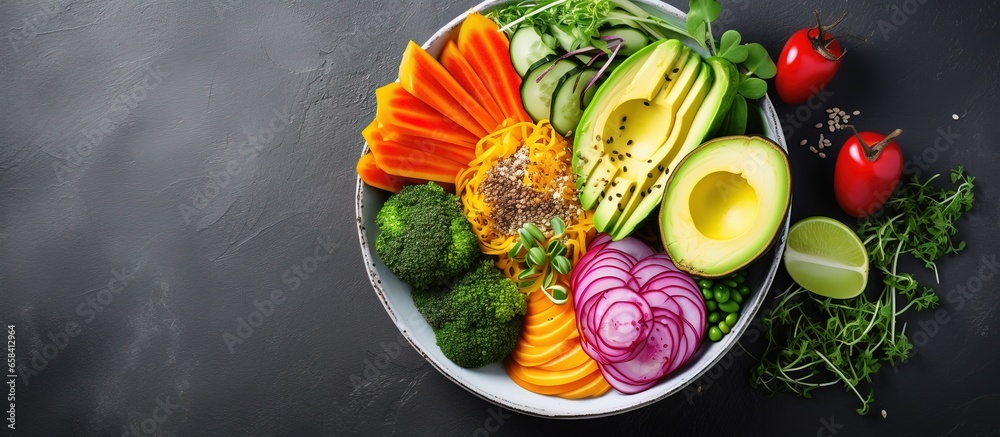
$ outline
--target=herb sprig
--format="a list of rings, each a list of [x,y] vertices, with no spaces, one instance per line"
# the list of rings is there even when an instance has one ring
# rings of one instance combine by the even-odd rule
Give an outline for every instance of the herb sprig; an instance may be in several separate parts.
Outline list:
[[[897,270],[900,255],[908,254],[921,261],[937,275],[936,262],[941,256],[959,252],[965,248],[964,241],[954,242],[955,222],[974,205],[974,179],[960,167],[950,172],[951,183],[958,186],[953,190],[936,188],[930,184],[940,175],[921,181],[916,178],[906,184],[888,201],[885,214],[872,218],[860,225],[858,232],[868,252],[870,264],[883,273],[883,286],[876,299],[871,300],[865,294],[846,300],[816,297],[802,288],[790,288],[776,297],[777,305],[762,319],[768,342],[759,365],[752,371],[752,383],[772,391],[786,390],[808,398],[817,387],[840,384],[857,395],[863,405],[856,412],[866,415],[875,397],[870,382],[883,363],[895,364],[907,359],[913,347],[905,334],[905,324],[897,330],[897,317],[911,308],[919,310],[937,306],[938,298],[933,289],[921,286],[911,273]],[[897,294],[908,302],[899,309]],[[868,383],[867,394],[863,394],[862,383]]]

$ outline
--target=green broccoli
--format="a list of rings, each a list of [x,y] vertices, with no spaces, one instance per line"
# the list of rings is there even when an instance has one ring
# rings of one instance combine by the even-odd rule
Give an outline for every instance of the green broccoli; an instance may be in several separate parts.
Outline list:
[[[438,286],[470,269],[481,256],[477,238],[462,211],[458,197],[443,190],[440,186],[430,182],[425,185],[412,185],[404,187],[400,192],[389,197],[376,216],[376,224],[380,231],[375,243],[375,251],[391,272],[402,281],[409,284],[415,289],[428,289]]]
[[[429,290],[416,290],[411,295],[417,308],[434,330],[437,343],[446,357],[458,365],[467,368],[476,368],[501,360],[512,352],[522,328],[523,318],[527,308],[527,296],[520,292],[514,282],[507,278],[489,261],[484,260],[477,267],[458,279],[450,290],[441,291]]]

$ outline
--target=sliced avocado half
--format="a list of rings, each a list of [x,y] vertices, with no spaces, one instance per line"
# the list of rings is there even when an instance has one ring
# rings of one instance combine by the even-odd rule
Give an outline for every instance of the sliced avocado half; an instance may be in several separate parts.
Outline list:
[[[629,58],[599,89],[582,117],[574,141],[573,163],[581,205],[587,209],[595,209],[594,222],[597,229],[619,239],[629,234],[659,203],[671,168],[718,127],[736,93],[738,73],[730,62],[719,59],[703,60],[698,54],[676,39],[653,43]]]
[[[732,136],[714,139],[702,145],[682,160],[668,180],[659,217],[661,237],[667,252],[677,267],[694,275],[709,278],[725,276],[746,266],[763,254],[772,243],[789,208],[791,194],[791,177],[787,156],[784,150],[772,141],[763,137]]]

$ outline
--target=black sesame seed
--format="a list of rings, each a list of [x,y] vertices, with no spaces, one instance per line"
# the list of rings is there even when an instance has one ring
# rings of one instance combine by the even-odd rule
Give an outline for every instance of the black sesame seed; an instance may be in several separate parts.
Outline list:
[[[608,197],[608,201],[612,201],[613,199],[613,197],[609,195]]]
[[[648,173],[647,176],[649,178],[653,178],[653,174],[652,173]]]
[[[619,129],[620,130],[624,130],[625,128],[624,124],[623,126],[622,124]]]
[[[650,159],[646,161],[648,162],[646,163],[650,163],[654,162]]]
[[[611,157],[610,159],[610,163],[611,161],[612,163],[615,162],[615,158],[613,157]]]
[[[640,197],[643,197],[644,198],[646,194],[645,192],[640,192]]]
[[[671,71],[674,73],[677,73],[679,70],[679,68],[675,68]]]
[[[671,82],[672,80],[672,79],[668,77],[667,79],[666,77],[666,81],[668,82]]]
[[[628,140],[626,144],[629,145],[633,144],[633,140]]]
[[[630,193],[634,193],[635,189],[635,186],[631,186],[629,190]]]
[[[647,102],[643,102],[644,105],[646,106],[650,106],[650,104],[647,100]]]
[[[623,122],[627,121],[627,116],[623,116],[622,121]]]
[[[661,172],[665,169],[664,168],[662,165],[658,165],[657,167],[658,171],[662,171]]]
[[[607,141],[608,144],[611,144],[612,143],[614,139],[613,137],[609,137]]]
[[[623,197],[622,196],[621,193],[616,193],[615,196],[619,198]]]
[[[627,166],[624,166],[623,168],[623,172],[627,172]]]

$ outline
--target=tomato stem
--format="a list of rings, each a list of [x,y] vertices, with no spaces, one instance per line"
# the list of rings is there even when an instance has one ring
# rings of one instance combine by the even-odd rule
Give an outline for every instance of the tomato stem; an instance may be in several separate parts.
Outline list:
[[[818,9],[813,11],[817,23],[816,27],[817,31],[817,37],[809,37],[814,50],[824,58],[830,61],[839,61],[846,53],[846,48],[842,48],[839,56],[834,55],[829,49],[829,46],[836,40],[825,32],[832,29],[841,23],[846,15],[843,16],[830,26],[823,26]]]
[[[856,129],[852,124],[844,125],[850,128],[861,145],[864,151],[866,159],[870,162],[875,162],[887,145],[902,133],[901,129],[896,129],[881,140],[873,145],[868,145],[862,138]]]

